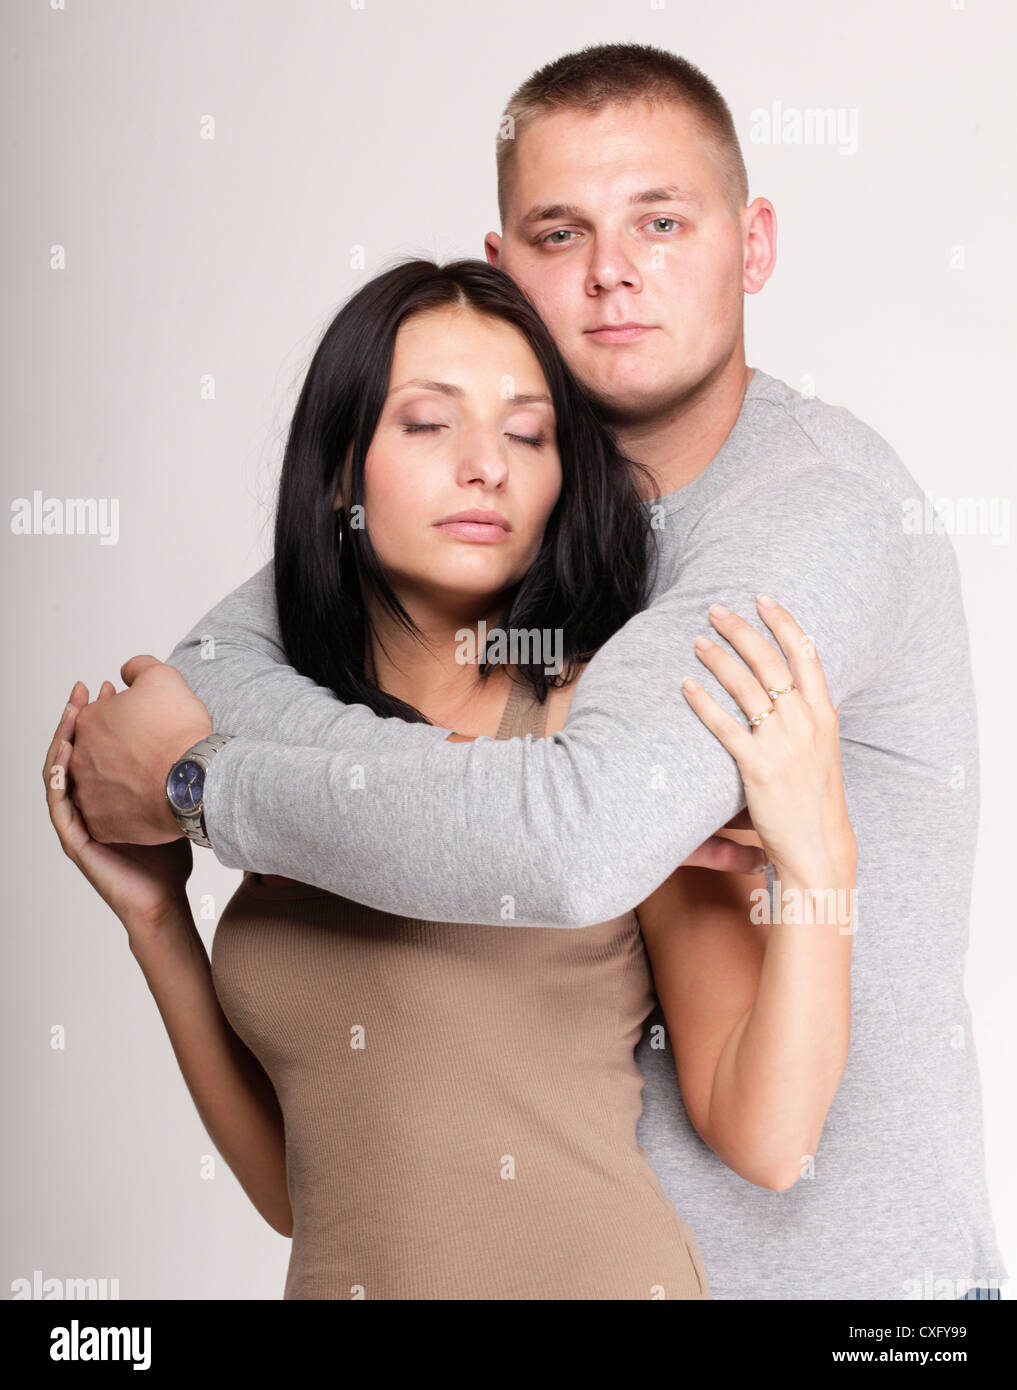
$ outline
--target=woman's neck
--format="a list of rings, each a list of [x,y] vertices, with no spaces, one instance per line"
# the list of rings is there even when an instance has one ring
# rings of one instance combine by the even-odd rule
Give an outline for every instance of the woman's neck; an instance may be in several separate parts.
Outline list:
[[[479,642],[464,643],[461,634],[467,628],[476,636],[480,620],[486,621],[488,630],[496,626],[501,612],[500,604],[479,602],[470,609],[444,607],[419,598],[412,600],[401,594],[399,600],[423,636],[419,638],[406,631],[375,599],[370,600],[369,645],[365,672],[381,690],[413,706],[435,724],[467,734],[494,736],[511,686],[509,670],[500,666],[482,679],[478,663],[464,659],[478,650]]]

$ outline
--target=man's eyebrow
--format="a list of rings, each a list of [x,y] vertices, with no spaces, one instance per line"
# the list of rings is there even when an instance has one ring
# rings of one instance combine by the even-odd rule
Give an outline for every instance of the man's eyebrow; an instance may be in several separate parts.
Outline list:
[[[645,190],[634,195],[629,200],[631,204],[653,203],[667,201],[683,202],[698,207],[702,207],[702,202],[698,195],[690,190],[683,189],[675,185],[667,185]]]
[[[454,384],[426,379],[413,378],[390,390],[389,395],[412,387],[432,390],[461,399],[464,394],[462,388]],[[553,404],[551,396],[546,393],[525,394],[519,393],[507,398],[517,405],[525,405],[539,403]]]
[[[702,208],[702,202],[698,195],[690,190],[683,189],[675,185],[663,185],[634,193],[629,199],[629,205],[633,206],[667,201],[684,203],[698,208]],[[529,225],[543,221],[565,218],[583,219],[586,215],[579,205],[564,203],[534,205],[521,219],[521,225]]]

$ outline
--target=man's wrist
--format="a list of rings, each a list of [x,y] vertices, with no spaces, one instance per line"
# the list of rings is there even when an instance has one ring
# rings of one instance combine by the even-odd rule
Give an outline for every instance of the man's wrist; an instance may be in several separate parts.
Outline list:
[[[166,829],[168,840],[185,837],[185,831],[178,820],[167,794],[167,781],[171,770],[193,747],[211,734],[213,730],[210,721],[198,729],[169,761],[162,772],[159,784],[159,803],[156,822],[160,830]],[[173,735],[173,747],[178,749],[180,742],[179,731]],[[164,753],[159,760],[164,761]]]
[[[157,828],[161,831],[165,831],[165,842],[175,839],[184,837],[184,832],[175,815],[165,793],[165,786],[162,788],[161,803],[156,821]]]

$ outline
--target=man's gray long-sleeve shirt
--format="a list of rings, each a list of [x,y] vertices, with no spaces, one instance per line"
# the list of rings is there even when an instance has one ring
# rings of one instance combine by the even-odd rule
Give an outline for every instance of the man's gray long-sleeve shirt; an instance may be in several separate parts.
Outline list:
[[[205,702],[216,730],[237,735],[215,757],[206,784],[206,826],[217,857],[226,866],[285,875],[396,914],[503,929],[519,924],[581,929],[637,906],[693,849],[746,804],[737,765],[685,702],[680,681],[693,674],[743,723],[743,713],[695,657],[693,645],[715,600],[725,603],[772,639],[755,610],[760,590],[788,608],[815,644],[840,721],[847,801],[859,848],[851,1052],[811,1174],[783,1194],[756,1188],[736,1175],[699,1139],[685,1115],[659,1009],[650,1018],[636,1055],[647,1081],[639,1137],[671,1198],[697,1235],[717,1298],[957,1297],[972,1283],[1004,1278],[985,1187],[980,1088],[963,976],[978,809],[977,733],[967,634],[954,551],[918,486],[885,441],[847,411],[801,395],[757,368],[731,433],[709,466],[687,486],[649,505],[661,561],[653,601],[598,651],[577,685],[564,728],[552,737],[450,744],[445,729],[377,717],[364,706],[346,706],[285,664],[269,563],[204,616],[167,657]]]

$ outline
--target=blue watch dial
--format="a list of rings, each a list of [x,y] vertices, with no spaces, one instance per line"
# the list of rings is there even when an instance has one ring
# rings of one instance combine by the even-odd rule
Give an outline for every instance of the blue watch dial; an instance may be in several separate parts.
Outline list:
[[[184,760],[174,768],[168,784],[167,791],[170,800],[175,809],[182,812],[191,812],[198,808],[202,801],[205,771],[202,765],[192,760]]]

